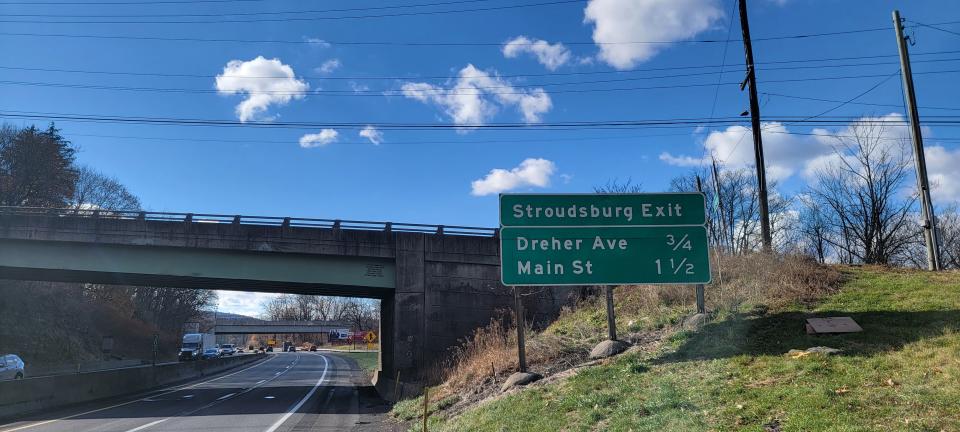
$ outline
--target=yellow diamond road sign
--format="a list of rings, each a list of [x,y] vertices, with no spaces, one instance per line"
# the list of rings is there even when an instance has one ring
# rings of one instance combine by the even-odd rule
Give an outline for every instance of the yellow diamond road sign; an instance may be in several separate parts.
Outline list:
[[[375,341],[377,336],[376,335],[375,333],[371,331],[366,334],[365,339],[368,343],[371,343]]]

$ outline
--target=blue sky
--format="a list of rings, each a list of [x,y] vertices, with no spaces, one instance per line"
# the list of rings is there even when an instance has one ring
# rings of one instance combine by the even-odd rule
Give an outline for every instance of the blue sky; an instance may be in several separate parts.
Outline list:
[[[243,127],[174,126],[58,121],[63,133],[80,148],[79,160],[121,180],[152,210],[313,217],[490,226],[497,224],[497,191],[585,192],[612,179],[631,179],[650,191],[664,191],[672,177],[686,173],[710,153],[735,168],[752,159],[750,136],[728,124],[636,129],[505,130],[441,128],[436,130],[378,130],[360,135],[359,128],[254,128],[252,122],[468,124],[514,123],[533,124],[586,121],[737,117],[749,104],[736,84],[744,75],[741,43],[693,43],[689,40],[740,39],[734,0],[596,0],[568,2],[476,0],[438,6],[392,7],[430,2],[216,0],[189,4],[78,0],[77,4],[0,1],[0,6],[0,92],[0,111],[229,120],[247,122]],[[750,0],[749,6],[763,117],[813,116],[839,104],[774,96],[768,93],[843,101],[878,85],[855,102],[896,106],[848,104],[828,113],[832,116],[886,116],[903,112],[891,12],[897,8],[909,20],[929,24],[960,21],[960,3],[953,1],[830,2],[806,0]],[[960,36],[913,25],[915,73],[916,83],[920,107],[960,108],[959,61]],[[770,125],[768,166],[785,194],[802,189],[810,160],[824,157],[823,143],[815,137],[775,132],[843,131],[845,125],[826,126]],[[932,176],[941,186],[934,196],[938,204],[960,200],[960,185],[950,180],[960,155],[957,127],[936,126],[925,129]],[[306,43],[254,43],[133,39],[129,37],[289,41]],[[106,23],[101,21],[274,20],[265,22],[151,23]],[[761,40],[771,37],[870,29],[884,29],[820,37]],[[326,13],[266,14],[262,13],[356,8]],[[958,111],[923,109],[920,116],[953,115]],[[8,117],[4,120],[19,125],[47,122]],[[419,42],[471,43],[476,45],[422,46]],[[846,60],[780,63],[792,60],[846,58]],[[665,44],[620,44],[611,42],[661,41]],[[960,32],[960,24],[938,24],[941,28]],[[94,23],[39,23],[35,21],[98,21]],[[436,14],[436,10],[490,9]],[[356,42],[394,42],[402,45],[369,45]],[[503,6],[551,2],[526,8]],[[395,15],[348,19],[360,15]]]

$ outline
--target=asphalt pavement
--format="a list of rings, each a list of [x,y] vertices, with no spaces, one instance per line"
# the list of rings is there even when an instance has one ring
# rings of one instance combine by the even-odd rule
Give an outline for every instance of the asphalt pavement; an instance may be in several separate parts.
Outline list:
[[[211,378],[206,378],[126,400],[117,400],[75,408],[58,413],[45,413],[0,426],[0,432],[147,432],[202,431],[262,432],[379,430],[381,424],[385,426],[384,413],[389,407],[377,399],[359,367],[351,360],[332,352],[273,353],[264,361]]]

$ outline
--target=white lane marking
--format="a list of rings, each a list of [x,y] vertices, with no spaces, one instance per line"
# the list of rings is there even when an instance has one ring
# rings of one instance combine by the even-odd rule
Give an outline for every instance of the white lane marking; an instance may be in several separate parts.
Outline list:
[[[325,356],[319,355],[324,361],[324,369],[318,381],[308,393],[296,404],[292,407],[276,422],[264,432],[274,432],[284,423],[297,411],[302,407],[304,403],[312,397],[323,382],[327,373],[329,362]]]
[[[265,396],[264,399],[273,399],[276,397],[272,396]]]
[[[261,384],[267,381],[265,380],[261,380],[256,383],[257,384]]]
[[[165,418],[165,419],[158,420],[126,431],[127,432],[136,432],[145,429],[163,422],[169,420],[169,418]]]
[[[259,383],[236,393],[231,393],[221,397],[205,405],[191,411],[186,412],[182,412],[174,416],[163,419],[157,422],[139,427],[137,431],[145,429],[163,421],[169,420],[176,417],[180,417],[189,416],[217,405],[230,397],[237,394],[244,394],[259,387]],[[288,371],[285,370],[268,380],[264,380],[265,382],[272,381]],[[193,395],[189,395],[191,398]],[[299,360],[298,356],[297,360]],[[126,431],[130,432],[134,431]]]
[[[191,385],[183,385],[175,387],[171,390],[147,397],[126,402],[106,407],[93,410],[64,417],[26,425],[10,429],[5,429],[0,432],[13,432],[74,418],[123,406],[170,394],[182,390],[191,388],[238,374],[271,361],[274,358],[272,357],[236,372]]]
[[[185,395],[180,398],[184,399],[190,399],[194,397],[194,395],[192,394],[188,395]]]

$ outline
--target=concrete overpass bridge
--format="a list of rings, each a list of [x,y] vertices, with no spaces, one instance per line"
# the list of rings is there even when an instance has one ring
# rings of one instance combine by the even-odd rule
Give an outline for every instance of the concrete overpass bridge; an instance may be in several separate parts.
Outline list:
[[[56,210],[0,207],[0,278],[34,280],[175,287],[363,297],[381,299],[381,370],[376,379],[377,388],[391,395],[398,370],[407,394],[419,391],[427,370],[442,360],[448,349],[512,304],[512,290],[499,283],[499,231],[489,228],[301,218],[146,212]],[[543,321],[553,316],[580,290],[565,287],[537,291],[524,298],[527,320]]]
[[[331,321],[237,321],[218,321],[210,332],[219,335],[250,334],[323,334],[328,333],[332,330],[343,329],[350,329],[350,324],[346,323]]]

